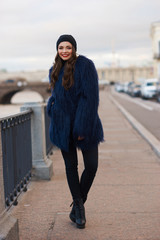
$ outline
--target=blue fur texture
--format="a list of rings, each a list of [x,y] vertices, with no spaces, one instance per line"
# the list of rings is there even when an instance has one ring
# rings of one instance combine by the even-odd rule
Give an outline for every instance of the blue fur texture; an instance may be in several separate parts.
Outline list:
[[[55,85],[55,87],[52,91],[52,96],[49,98],[47,106],[47,112],[51,119],[50,126],[50,138],[53,144],[65,151],[69,151],[69,147],[70,139],[73,139],[73,143],[77,147],[83,150],[87,150],[95,146],[104,140],[103,131],[101,122],[98,113],[99,98],[98,77],[94,64],[92,61],[84,56],[80,55],[77,59],[75,66],[74,79],[74,84],[69,90],[65,90],[62,84],[62,79],[64,72],[64,66],[60,71],[58,80]],[[78,140],[78,136],[84,137],[84,140]],[[52,71],[52,67],[49,71],[49,79]]]

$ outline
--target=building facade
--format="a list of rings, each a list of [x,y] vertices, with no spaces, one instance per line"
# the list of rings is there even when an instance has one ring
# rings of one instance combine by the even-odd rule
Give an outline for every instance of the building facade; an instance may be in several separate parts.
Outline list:
[[[121,83],[133,81],[133,82],[137,83],[141,82],[141,80],[148,78],[153,78],[154,76],[153,67],[126,67],[124,68],[120,67],[114,68],[116,67],[111,67],[109,68],[101,68],[97,69],[99,78],[101,80],[105,80],[111,83],[121,82]]]
[[[160,79],[160,22],[155,22],[151,24],[151,28],[150,33],[152,41],[152,48],[154,63],[154,68],[155,78],[156,78]]]

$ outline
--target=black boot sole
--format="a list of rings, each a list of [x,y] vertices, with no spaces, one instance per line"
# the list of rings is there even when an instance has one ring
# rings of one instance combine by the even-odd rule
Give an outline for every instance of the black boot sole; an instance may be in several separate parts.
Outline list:
[[[76,224],[77,228],[82,229],[86,228],[85,227],[85,224],[83,225]],[[72,222],[76,223],[76,219],[71,215],[69,216]]]
[[[80,225],[76,224],[77,228],[82,229],[86,228],[85,227],[85,223],[84,225]]]

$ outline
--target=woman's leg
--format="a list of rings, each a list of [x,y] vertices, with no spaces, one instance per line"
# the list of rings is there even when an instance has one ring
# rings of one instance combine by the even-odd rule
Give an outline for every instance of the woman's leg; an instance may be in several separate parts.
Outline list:
[[[83,199],[82,201],[80,186],[78,172],[78,163],[76,147],[71,146],[69,152],[64,152],[66,151],[61,150],[63,158],[64,158],[66,169],[66,173],[69,187],[72,195],[73,201],[73,207],[69,216],[72,221],[75,222],[78,228],[84,228],[85,226],[86,221],[85,216],[85,210],[83,204]]]
[[[92,185],[93,181],[95,177],[98,166],[98,146],[96,146],[96,147],[90,150],[82,151],[84,162],[85,169],[84,170],[81,177],[80,184],[81,193],[83,200],[83,202],[85,202],[87,198],[87,195]]]
[[[69,152],[68,152],[61,150],[63,158],[64,158],[67,179],[70,190],[73,200],[81,198],[81,194],[80,187],[78,171],[78,166],[77,151],[75,147],[74,146],[70,146]]]

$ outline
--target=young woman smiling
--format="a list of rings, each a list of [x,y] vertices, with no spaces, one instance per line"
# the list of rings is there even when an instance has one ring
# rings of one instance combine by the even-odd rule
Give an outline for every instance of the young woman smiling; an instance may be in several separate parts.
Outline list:
[[[70,59],[72,55],[72,44],[68,42],[61,42],[58,47],[58,53],[62,60],[66,61]]]
[[[88,194],[94,180],[98,166],[98,145],[103,139],[103,128],[98,113],[99,98],[98,79],[97,73],[94,65],[92,61],[84,56],[76,54],[77,48],[76,40],[70,35],[64,34],[59,37],[56,44],[57,53],[55,58],[55,62],[49,71],[49,76],[52,92],[47,105],[47,112],[51,119],[50,128],[50,138],[53,144],[60,148],[64,160],[67,179],[73,202],[73,206],[69,216],[72,221],[75,222],[78,228],[84,228],[86,223],[84,203],[86,202]],[[84,171],[79,179],[78,168],[77,148],[81,150],[82,152],[84,164]]]

